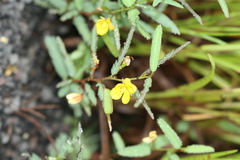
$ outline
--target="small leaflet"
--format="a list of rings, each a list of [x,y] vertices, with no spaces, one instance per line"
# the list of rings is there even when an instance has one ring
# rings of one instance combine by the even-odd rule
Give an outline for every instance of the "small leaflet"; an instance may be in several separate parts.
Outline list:
[[[225,0],[218,0],[219,3],[224,14],[226,18],[229,18],[229,12],[228,7]]]
[[[177,149],[181,148],[182,144],[182,141],[181,140],[173,129],[166,123],[164,119],[160,118],[157,121],[157,122],[159,126],[162,130],[164,134],[168,139],[175,149]]]
[[[155,72],[158,66],[159,55],[160,53],[161,48],[162,34],[162,26],[160,25],[158,25],[153,34],[153,37],[151,49],[150,59],[149,64],[150,62],[150,68],[152,72]]]
[[[130,7],[134,4],[136,0],[122,0],[123,4],[128,7]]]

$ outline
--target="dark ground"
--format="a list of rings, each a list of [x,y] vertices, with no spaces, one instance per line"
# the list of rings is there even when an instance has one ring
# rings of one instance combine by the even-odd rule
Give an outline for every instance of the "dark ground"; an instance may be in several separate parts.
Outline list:
[[[49,58],[43,43],[43,37],[47,34],[53,34],[50,32],[57,29],[53,25],[58,22],[55,17],[47,13],[47,11],[32,4],[32,0],[1,0],[0,5],[0,35],[1,39],[0,46],[0,124],[1,131],[0,138],[1,143],[0,160],[22,160],[27,158],[19,156],[24,152],[35,153],[41,156],[47,154],[48,147],[50,143],[51,138],[47,138],[45,132],[54,137],[61,131],[65,129],[62,123],[63,111],[54,107],[60,107],[54,104],[60,104],[60,99],[56,97],[55,81],[56,77],[53,73]],[[60,29],[59,34],[63,33],[68,28]]]

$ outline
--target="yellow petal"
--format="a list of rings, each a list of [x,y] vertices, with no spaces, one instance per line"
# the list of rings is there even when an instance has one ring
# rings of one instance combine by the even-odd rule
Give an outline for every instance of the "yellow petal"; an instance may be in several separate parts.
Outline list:
[[[101,19],[97,21],[96,24],[96,30],[98,35],[103,35],[107,33],[108,31],[108,29],[109,27],[107,22],[106,19]]]
[[[107,18],[106,23],[107,21],[108,26],[110,31],[114,30],[114,27],[111,21],[110,22],[110,18]]]
[[[122,102],[123,104],[127,104],[130,100],[130,94],[127,90],[123,93]]]
[[[121,98],[123,93],[126,89],[124,85],[121,83],[118,84],[113,88],[112,89],[110,92],[110,97],[111,95],[112,99],[117,100]]]
[[[137,87],[133,84],[132,84],[130,79],[129,78],[125,78],[123,81],[123,82],[127,89],[130,93],[131,94],[135,93],[137,89]]]
[[[69,104],[75,104],[79,103],[82,99],[82,95],[78,93],[69,93],[71,94],[67,94],[66,97],[68,101]]]

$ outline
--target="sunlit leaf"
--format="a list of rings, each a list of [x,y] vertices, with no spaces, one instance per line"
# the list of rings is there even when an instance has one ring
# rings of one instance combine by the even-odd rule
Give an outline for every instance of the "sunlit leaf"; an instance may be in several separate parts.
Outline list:
[[[95,25],[92,30],[91,41],[91,51],[92,53],[96,53],[97,49],[98,37],[97,35]]]
[[[212,159],[217,158],[231,154],[235,153],[239,150],[231,150],[227,151],[219,152],[207,154],[196,155],[184,157],[181,158],[181,160],[199,160],[197,159],[202,160],[214,160]]]
[[[153,147],[157,149],[162,148],[170,144],[170,142],[166,136],[164,135],[158,135],[157,138],[153,143]]]
[[[218,0],[219,3],[226,18],[229,18],[229,12],[228,7],[225,0]]]
[[[132,25],[136,25],[136,23],[139,19],[139,15],[140,13],[138,9],[133,9],[131,10],[130,10],[126,13],[128,13],[128,18],[130,21]]]
[[[183,6],[177,2],[173,0],[154,0],[153,3],[153,7],[157,6],[159,3],[165,3],[179,8],[183,8]]]
[[[89,98],[89,99],[94,106],[96,106],[97,102],[96,96],[95,93],[90,84],[86,83],[85,86],[85,91],[87,94]]]
[[[78,11],[76,10],[73,10],[69,11],[62,15],[60,18],[61,21],[65,21],[69,19],[73,18],[73,17],[78,15]]]
[[[120,65],[121,65],[124,59],[125,55],[126,55],[131,43],[133,36],[134,33],[136,28],[135,26],[132,26],[130,30],[127,38],[125,44],[124,42],[124,46],[118,58],[118,59],[113,65],[111,69],[111,75],[113,75],[117,74],[120,69]]]
[[[76,27],[80,35],[82,35],[83,38],[86,43],[90,45],[91,43],[91,33],[87,24],[83,16],[79,15],[77,16],[73,19],[73,23]]]
[[[149,146],[145,144],[137,144],[139,145],[129,146],[124,148],[118,151],[118,154],[125,157],[143,157],[147,156],[151,154],[151,150]]]
[[[82,10],[83,6],[83,0],[74,0],[75,5],[78,10],[78,11]]]
[[[154,21],[161,24],[163,26],[167,28],[170,28],[172,33],[177,34],[178,34],[179,36],[180,32],[178,28],[174,22],[168,17],[164,14],[158,11],[157,9],[153,8],[151,10],[149,9],[142,9],[143,12]]]
[[[125,148],[125,144],[121,136],[118,132],[114,131],[112,135],[115,146],[117,150],[118,151],[119,151],[124,148]]]
[[[113,112],[113,103],[112,99],[110,95],[110,90],[108,89],[104,89],[103,96],[103,103],[104,113],[107,114],[112,114]]]
[[[120,50],[121,46],[120,39],[120,34],[118,26],[118,21],[117,21],[115,16],[112,17],[112,22],[114,26],[114,37],[117,50]]]
[[[142,23],[137,23],[137,27],[142,36],[146,38],[147,40],[151,38],[151,36],[147,31],[141,24]]]
[[[158,66],[159,55],[160,53],[161,48],[162,34],[162,26],[160,25],[158,25],[153,34],[153,38],[151,48],[150,60],[149,62],[151,71],[154,72],[155,72]]]
[[[103,97],[104,87],[102,83],[97,83],[96,85],[98,88],[98,96],[101,101],[103,100]]]
[[[170,154],[169,156],[170,160],[180,160],[179,156],[176,154]]]
[[[68,85],[72,83],[72,80],[70,79],[66,80],[64,80],[58,83],[57,82],[56,88],[58,88]]]
[[[45,37],[44,41],[48,49],[49,54],[51,58],[53,65],[55,69],[55,70],[62,79],[66,79],[68,76],[67,68],[66,68],[65,64],[64,59],[59,48],[59,46],[57,42],[55,37],[51,36],[46,36],[48,37]]]
[[[122,0],[123,4],[128,7],[130,7],[134,4],[136,0]]]
[[[61,38],[59,37],[56,38],[56,39],[59,46],[59,48],[61,52],[64,59],[65,65],[68,72],[68,74],[71,78],[72,77],[74,76],[76,72],[76,68],[71,58],[70,57],[70,56],[67,52],[64,44]]]
[[[66,85],[64,86],[59,89],[57,94],[59,95],[57,96],[61,98],[67,95],[70,91],[70,86],[68,85]]]
[[[107,46],[109,50],[114,57],[118,57],[119,53],[116,47],[111,39],[108,34],[103,35],[101,36],[104,42]]]
[[[223,120],[219,122],[219,124],[220,128],[228,132],[240,134],[240,127],[237,125],[229,121]]]
[[[160,118],[157,121],[159,126],[162,130],[164,134],[168,139],[175,149],[179,149],[182,145],[182,141],[181,140],[173,129],[166,123],[164,119]]]
[[[190,145],[184,148],[183,151],[190,154],[203,153],[210,153],[215,151],[214,148],[213,148],[210,146],[203,145],[193,144],[195,145]]]

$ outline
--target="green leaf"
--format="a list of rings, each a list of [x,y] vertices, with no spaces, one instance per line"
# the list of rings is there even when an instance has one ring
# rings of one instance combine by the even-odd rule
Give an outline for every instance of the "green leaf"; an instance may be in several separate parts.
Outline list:
[[[110,38],[108,34],[103,35],[101,36],[104,42],[107,46],[109,50],[114,57],[118,57],[119,53],[116,47]]]
[[[194,155],[192,156],[182,157],[181,160],[199,160],[197,159],[202,160],[214,160],[214,158],[217,158],[231,154],[235,153],[239,150],[231,150],[227,151],[219,152],[208,154]]]
[[[47,157],[47,160],[64,160],[62,158],[58,157]]]
[[[134,107],[138,107],[140,104],[144,102],[144,98],[147,92],[149,92],[149,89],[152,85],[152,81],[151,77],[149,78],[147,78],[144,82],[144,88],[141,92],[141,95],[137,96],[138,98],[138,99],[134,105]]]
[[[192,42],[188,41],[186,42],[182,45],[176,49],[171,51],[171,52],[165,55],[162,59],[158,61],[158,65],[164,64],[166,61],[174,57],[176,54],[177,53],[183,49],[184,48]]]
[[[229,12],[228,7],[225,0],[218,0],[219,3],[224,14],[226,18],[229,18]]]
[[[170,160],[180,160],[179,156],[176,154],[170,154],[169,156]]]
[[[150,61],[149,59],[150,67],[151,71],[154,72],[157,70],[159,57],[160,52],[161,48],[162,34],[162,26],[160,25],[158,25],[153,34],[153,38],[151,48]]]
[[[124,148],[118,151],[118,154],[125,157],[143,157],[147,156],[151,154],[151,150],[149,146],[143,143],[140,144],[131,146],[129,146]]]
[[[118,21],[117,21],[115,16],[116,15],[112,16],[112,23],[114,27],[114,35],[115,43],[117,50],[120,50],[121,48],[120,38],[120,34],[118,26]]]
[[[72,83],[72,80],[70,79],[66,80],[64,80],[58,83],[57,82],[56,88],[58,88],[68,85]]]
[[[189,44],[191,43],[189,41],[185,43],[179,47],[175,50],[173,50],[169,53],[166,54],[163,58],[158,61],[158,66],[165,63],[165,62],[173,57],[180,51]],[[149,69],[145,71],[144,71],[141,76],[142,77],[146,76],[147,75],[151,74],[151,70]]]
[[[85,42],[89,45],[91,44],[91,33],[87,24],[84,18],[82,17],[84,16],[79,15],[77,16],[73,19],[73,23],[77,29],[79,33],[83,38]]]
[[[150,34],[146,31],[146,29],[141,25],[142,24],[137,22],[137,27],[142,36],[146,38],[147,40],[151,38]]]
[[[112,135],[115,147],[116,147],[117,151],[119,151],[124,148],[125,148],[125,144],[121,136],[118,132],[114,131]]]
[[[172,33],[177,34],[178,34],[179,36],[180,32],[178,28],[172,20],[164,14],[160,12],[156,9],[155,8],[149,9],[144,9],[146,8],[142,9],[143,12],[154,21],[161,24],[163,26],[167,28],[170,28]]]
[[[153,148],[160,149],[158,148],[162,148],[170,144],[170,142],[166,137],[165,135],[158,135],[157,138],[153,143]]]
[[[74,118],[75,117],[80,118],[82,115],[83,114],[81,105],[80,104],[80,103],[76,104],[69,104],[69,105],[73,111]]]
[[[42,160],[42,158],[41,158],[37,155],[34,153],[30,156],[32,157],[29,157],[29,160]]]
[[[183,149],[183,151],[190,154],[203,153],[210,153],[215,151],[214,148],[213,148],[210,146],[203,145],[193,144],[195,145],[190,145]]]
[[[101,101],[103,101],[103,98],[104,86],[102,83],[97,83],[96,85],[98,88],[98,96]]]
[[[151,110],[151,109],[148,105],[146,101],[145,102],[144,98],[146,94],[145,90],[144,92],[143,90],[141,96],[138,90],[137,90],[135,94],[138,99],[135,103],[134,105],[135,109],[137,106],[138,108],[140,104],[142,104],[151,118],[154,119],[154,115]]]
[[[219,127],[225,131],[233,133],[240,134],[240,127],[239,126],[234,124],[234,123],[224,120],[219,122]]]
[[[91,41],[91,49],[92,53],[96,53],[97,50],[98,36],[96,32],[96,30],[95,25],[92,30]]]
[[[56,8],[58,13],[60,14],[64,13],[66,9],[68,4],[67,3],[65,0],[58,1],[54,0],[48,0],[48,2],[49,2],[51,6],[55,6],[52,8]]]
[[[64,44],[61,38],[59,37],[56,38],[58,44],[63,57],[64,57],[64,60],[66,68],[68,72],[68,74],[71,78],[72,77],[75,75],[76,71],[75,65],[74,64],[67,52]]]
[[[48,49],[49,54],[51,58],[54,68],[59,76],[63,79],[66,79],[68,77],[68,73],[66,68],[65,65],[64,59],[59,48],[59,46],[57,42],[55,37],[51,36],[46,36],[44,40],[45,43]]]
[[[69,92],[70,94],[70,86],[68,85],[66,85],[62,87],[58,90],[58,97],[62,98],[63,97],[67,95]]]
[[[77,61],[82,58],[83,58],[86,53],[84,52],[87,52],[89,49],[86,43],[82,42],[77,46],[77,49],[70,53],[70,56],[72,60]]]
[[[161,3],[165,3],[179,8],[184,8],[182,5],[177,2],[176,2],[172,0],[154,0],[153,3],[153,7],[156,7],[159,3],[163,2]]]
[[[44,40],[45,43],[48,49],[49,57],[50,55],[54,68],[59,76],[63,79],[66,79],[68,75],[67,70],[64,64],[64,60],[62,55],[58,47],[58,45],[55,37],[51,36],[46,36]]]
[[[154,32],[155,28],[152,28],[154,27],[144,21],[141,20],[141,19],[136,23],[138,23],[150,34],[152,34]]]
[[[72,93],[76,93],[83,94],[83,90],[81,86],[77,83],[71,83],[70,86],[70,92]]]
[[[132,26],[130,30],[127,38],[125,44],[124,42],[124,46],[121,52],[119,57],[118,58],[118,59],[113,65],[111,69],[111,75],[113,75],[117,74],[120,69],[120,67],[128,50],[130,46],[133,36],[134,33],[136,28],[135,26]]]
[[[207,54],[207,56],[209,60],[212,67],[210,73],[204,77],[203,78],[191,83],[180,87],[180,90],[194,91],[203,87],[211,81],[215,73],[215,63],[211,55],[209,54]]]
[[[123,4],[128,7],[130,7],[134,4],[136,0],[122,0]]]
[[[160,118],[157,121],[158,124],[162,130],[165,135],[168,139],[175,149],[179,149],[182,145],[182,141],[181,140],[173,129],[166,123],[164,119]]]
[[[75,5],[79,12],[80,11],[81,11],[83,7],[83,0],[74,0]]]
[[[136,23],[139,19],[139,15],[140,13],[138,9],[133,9],[131,10],[130,10],[126,13],[128,13],[128,18],[130,21],[132,25],[136,25]]]
[[[113,113],[113,103],[112,99],[110,95],[110,90],[108,89],[104,89],[103,96],[103,105],[104,113],[108,115]]]
[[[92,113],[91,112],[90,100],[88,95],[86,94],[84,94],[82,98],[82,100],[80,104],[81,106],[87,114],[89,116],[91,116]]]
[[[84,54],[83,58],[82,58],[76,63],[79,63],[75,65],[79,65],[77,67],[77,71],[74,77],[74,79],[79,80],[83,78],[84,74],[85,73],[89,73],[90,69],[91,62],[90,64],[89,61],[91,61],[91,57],[90,50],[87,50]]]
[[[61,21],[65,21],[74,17],[75,16],[77,16],[79,14],[77,10],[72,10],[70,11],[69,11],[62,15],[60,18]]]
[[[86,83],[85,86],[85,90],[87,94],[89,99],[94,106],[96,106],[97,102],[96,96],[94,90],[92,89],[90,84]]]

